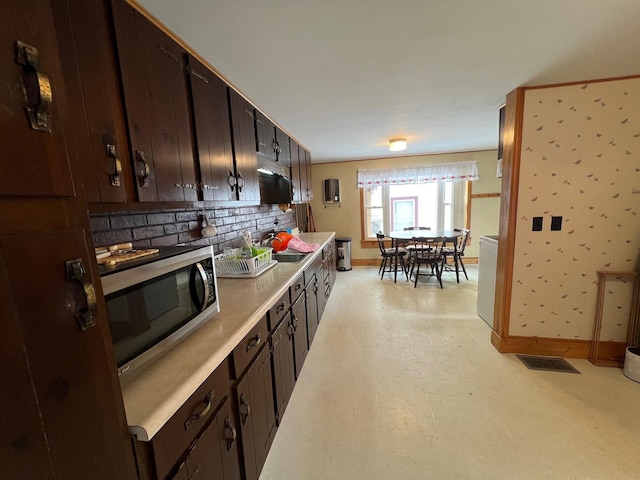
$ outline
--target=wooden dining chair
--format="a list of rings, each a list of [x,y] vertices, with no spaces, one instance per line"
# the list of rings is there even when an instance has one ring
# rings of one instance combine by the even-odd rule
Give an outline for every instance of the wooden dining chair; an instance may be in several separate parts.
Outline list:
[[[406,227],[402,230],[407,231],[415,232],[415,236],[404,245],[403,246],[407,251],[407,269],[409,269],[413,254],[416,248],[420,243],[419,236],[420,238],[420,231],[428,231],[432,229],[430,227],[413,226],[409,227]]]
[[[394,283],[397,278],[397,271],[396,266],[399,265],[404,273],[408,281],[408,277],[405,259],[407,252],[404,248],[394,247],[386,247],[384,243],[385,235],[381,233],[377,233],[377,239],[381,255],[381,262],[379,270],[381,274],[381,280],[386,272],[394,272]]]
[[[432,239],[424,240],[415,250],[411,260],[412,264],[409,276],[414,278],[414,289],[417,285],[419,276],[436,276],[441,288],[443,288],[442,280],[443,250],[445,243],[445,237],[438,237]],[[428,270],[421,271],[421,266],[429,267]]]
[[[446,271],[451,272],[455,271],[457,283],[459,283],[459,270],[458,265],[461,267],[466,279],[468,280],[468,276],[462,259],[464,256],[464,251],[470,235],[470,230],[465,228],[455,230],[461,231],[462,235],[448,239],[447,240],[448,243],[455,242],[455,246],[445,246],[443,250],[443,255],[442,272]],[[449,259],[453,259],[453,265],[449,264]]]

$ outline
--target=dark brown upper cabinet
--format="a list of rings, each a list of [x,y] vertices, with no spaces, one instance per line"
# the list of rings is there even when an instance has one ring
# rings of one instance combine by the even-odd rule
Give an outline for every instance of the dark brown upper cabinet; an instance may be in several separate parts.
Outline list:
[[[291,163],[289,148],[289,137],[267,117],[256,108],[254,111],[255,119],[256,141],[256,151],[261,158],[282,164],[288,167]]]
[[[60,7],[55,10],[61,48],[66,54],[61,57],[64,70],[73,127],[71,132],[78,151],[87,202],[125,202],[134,198],[132,177],[117,68],[108,5],[108,0],[92,0],[80,2],[59,2]]]
[[[291,166],[290,147],[290,140],[289,136],[276,126],[275,129],[276,153],[277,156],[276,161],[286,166]]]
[[[254,107],[236,91],[229,87],[229,108],[232,126],[232,134],[234,157],[234,174],[228,176],[228,182],[236,194],[236,199],[251,204],[260,204],[260,196],[259,181],[257,169],[256,135],[254,117]]]
[[[0,163],[0,196],[46,196],[67,197],[76,195],[71,175],[69,141],[72,128],[69,122],[69,113],[66,109],[65,84],[50,2],[38,2],[29,0],[24,2],[1,2],[0,7],[0,16],[2,23],[0,34],[2,62],[0,62],[0,90],[2,110],[0,117],[0,150],[4,158]]]
[[[123,0],[112,0],[113,14],[120,71],[122,81],[127,124],[131,146],[132,162],[138,201],[198,201],[194,145],[192,139],[190,101],[186,63],[186,51],[134,8]]]
[[[307,149],[300,148],[299,154],[300,160],[301,180],[302,200],[305,204],[313,200],[312,180],[311,169],[311,158],[310,153]],[[303,165],[303,159],[302,155],[304,151],[304,168]],[[304,176],[302,173],[304,170]]]
[[[301,177],[300,170],[299,153],[299,149],[298,145],[294,140],[290,140],[290,154],[291,172],[292,194],[292,203],[297,204],[302,203]]]
[[[256,150],[259,156],[265,159],[270,160],[275,162],[277,159],[277,147],[275,135],[275,126],[273,122],[258,110],[254,108],[256,137]]]
[[[225,82],[192,55],[188,55],[189,72],[194,118],[196,146],[200,175],[203,201],[233,201],[237,199],[235,184],[236,183],[228,101],[228,88]]]

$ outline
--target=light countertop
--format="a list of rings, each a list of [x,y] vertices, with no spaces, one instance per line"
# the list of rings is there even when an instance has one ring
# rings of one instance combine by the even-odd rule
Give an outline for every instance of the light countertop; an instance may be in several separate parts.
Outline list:
[[[199,327],[151,363],[120,379],[129,430],[140,440],[150,440],[209,376],[225,359],[274,304],[287,290],[291,282],[312,263],[313,259],[322,255],[322,248],[335,238],[335,232],[300,233],[299,238],[305,242],[320,244],[320,248],[298,263],[280,263],[256,278],[218,278],[220,312]]]

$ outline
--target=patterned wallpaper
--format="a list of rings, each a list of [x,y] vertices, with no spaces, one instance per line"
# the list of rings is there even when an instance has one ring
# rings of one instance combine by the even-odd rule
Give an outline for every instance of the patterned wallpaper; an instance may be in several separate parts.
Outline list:
[[[640,194],[631,191],[640,187],[640,78],[526,90],[525,97],[513,284],[509,335],[517,336],[591,340],[597,304],[597,271],[636,271],[640,265]],[[623,280],[607,282],[601,340],[625,341],[630,307],[631,284]],[[551,216],[563,216],[562,230],[550,231]],[[543,217],[543,231],[532,231],[533,216]]]

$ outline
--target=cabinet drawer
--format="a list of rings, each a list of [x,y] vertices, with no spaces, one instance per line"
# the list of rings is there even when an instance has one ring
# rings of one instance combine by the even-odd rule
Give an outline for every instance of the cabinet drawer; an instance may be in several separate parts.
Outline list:
[[[290,284],[291,300],[292,304],[297,300],[304,290],[305,282],[304,284],[303,274],[301,274]]]
[[[264,343],[268,341],[268,335],[267,316],[265,315],[252,329],[236,347],[233,351],[234,379],[238,379],[258,352]]]
[[[223,402],[230,394],[230,380],[229,363],[226,359],[203,383],[153,438],[151,442],[153,449],[153,458],[158,478],[164,478],[175,464],[189,447],[201,430]]]
[[[272,331],[277,326],[281,319],[285,316],[288,311],[290,306],[290,302],[289,291],[286,291],[282,296],[269,310],[269,331]]]

